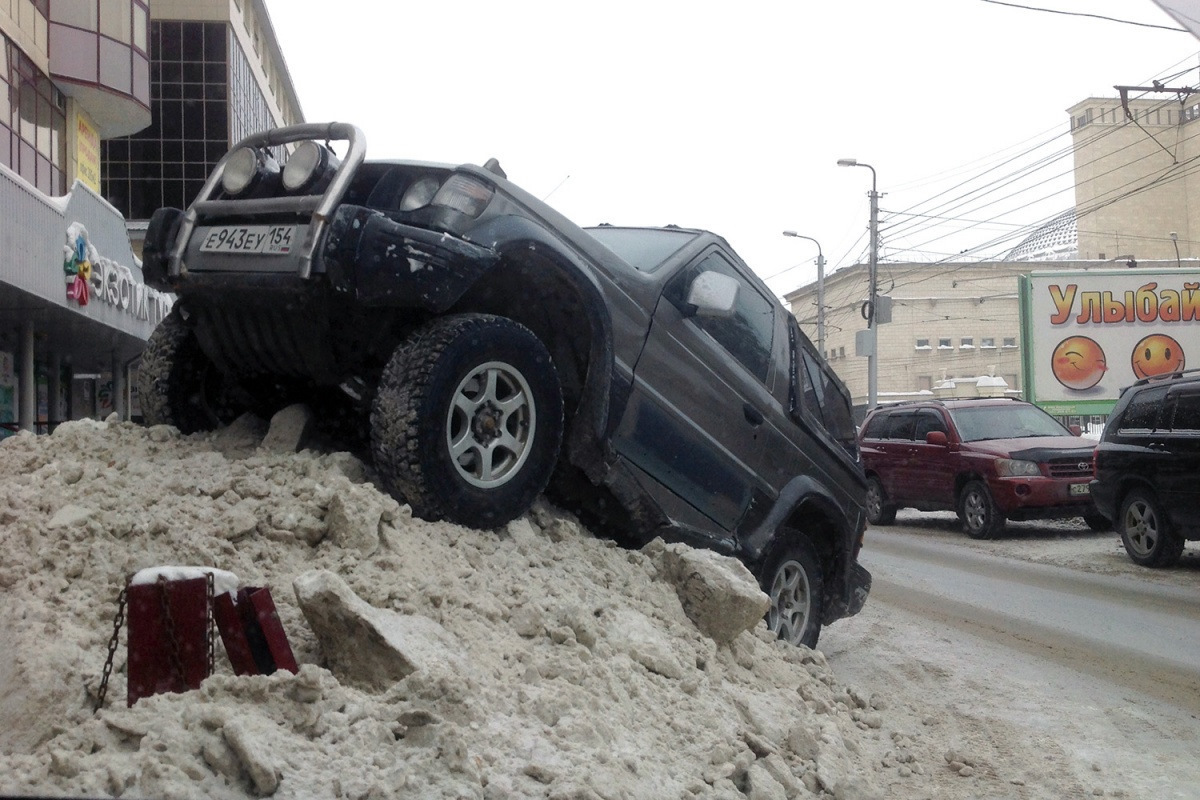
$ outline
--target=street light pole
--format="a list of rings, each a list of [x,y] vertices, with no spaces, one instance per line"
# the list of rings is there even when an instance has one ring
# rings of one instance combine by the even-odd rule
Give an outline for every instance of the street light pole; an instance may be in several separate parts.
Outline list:
[[[821,246],[815,238],[799,234],[791,230],[782,232],[784,236],[806,239],[814,243],[818,247],[817,272],[817,346],[823,358],[827,355],[824,348],[825,340],[825,312],[824,289],[824,270],[825,262]]]
[[[836,165],[847,167],[864,167],[871,170],[872,178],[872,186],[870,194],[870,217],[869,230],[870,242],[868,322],[868,411],[877,406],[878,373],[878,337],[876,313],[877,299],[878,233],[878,195],[875,169],[871,165],[859,162],[855,159],[839,159]]]

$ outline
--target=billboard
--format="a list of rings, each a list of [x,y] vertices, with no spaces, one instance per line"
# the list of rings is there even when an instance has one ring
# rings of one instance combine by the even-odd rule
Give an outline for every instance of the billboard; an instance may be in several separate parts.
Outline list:
[[[1144,378],[1200,366],[1200,272],[1188,269],[1142,270],[1138,268],[1033,272],[1020,280],[1023,375],[1026,398],[1056,415],[1109,414],[1122,388]]]

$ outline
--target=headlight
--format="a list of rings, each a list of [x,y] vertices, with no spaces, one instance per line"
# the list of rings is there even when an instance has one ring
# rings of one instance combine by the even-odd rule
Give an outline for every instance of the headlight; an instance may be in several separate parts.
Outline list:
[[[1034,477],[1041,476],[1042,474],[1039,464],[1031,461],[1008,459],[999,459],[995,462],[998,475],[1005,477]]]
[[[425,176],[415,181],[407,187],[401,199],[398,211],[413,211],[428,205],[437,193],[441,185],[440,179],[433,176]]]
[[[230,197],[263,194],[265,190],[271,189],[280,172],[279,164],[269,152],[248,147],[243,147],[232,153],[226,160],[221,180],[223,192]]]
[[[442,186],[432,200],[433,205],[454,209],[470,217],[476,217],[481,213],[490,201],[494,193],[491,187],[465,175],[457,174],[450,177]]]
[[[298,145],[288,158],[282,174],[282,180],[285,190],[291,193],[298,193],[302,192],[315,193],[324,188],[339,164],[338,160],[327,148],[312,141],[304,141]]]

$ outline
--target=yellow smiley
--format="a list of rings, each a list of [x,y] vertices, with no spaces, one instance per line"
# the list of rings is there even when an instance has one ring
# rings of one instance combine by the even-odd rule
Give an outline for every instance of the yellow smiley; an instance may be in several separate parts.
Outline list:
[[[1089,337],[1073,336],[1060,341],[1052,355],[1052,370],[1055,377],[1060,383],[1070,389],[1081,390],[1089,389],[1099,383],[1107,369],[1105,354],[1099,344]]]
[[[1185,355],[1181,346],[1173,337],[1163,334],[1153,334],[1143,338],[1135,346],[1131,355],[1131,366],[1137,378],[1143,378],[1174,373],[1184,369]]]

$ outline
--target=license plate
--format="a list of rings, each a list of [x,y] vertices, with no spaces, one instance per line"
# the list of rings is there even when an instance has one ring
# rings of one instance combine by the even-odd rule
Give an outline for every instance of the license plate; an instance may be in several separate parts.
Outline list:
[[[249,226],[221,226],[210,229],[200,248],[204,252],[238,253],[280,255],[290,253],[296,229],[295,225],[253,225]]]
[[[1090,493],[1090,485],[1087,483],[1079,483],[1075,484],[1071,484],[1069,491],[1071,495],[1086,495]]]

